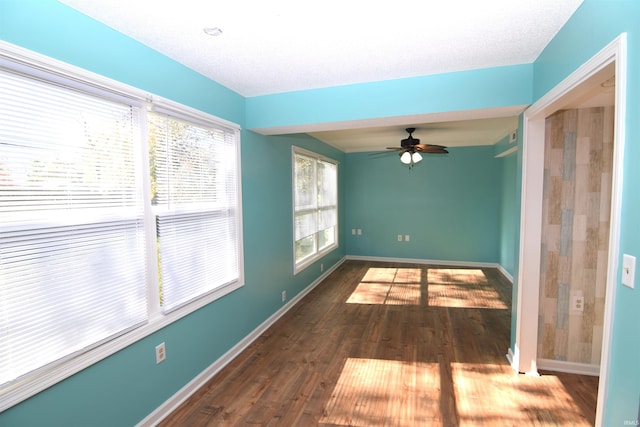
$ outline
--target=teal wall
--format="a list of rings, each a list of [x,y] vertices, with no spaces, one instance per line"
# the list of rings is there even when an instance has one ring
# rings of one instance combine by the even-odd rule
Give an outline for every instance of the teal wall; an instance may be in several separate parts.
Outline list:
[[[500,188],[501,199],[500,202],[500,228],[499,233],[500,239],[499,246],[499,258],[498,262],[513,278],[515,274],[517,254],[519,249],[516,245],[517,238],[517,234],[519,230],[519,216],[517,213],[520,200],[516,198],[518,185],[517,174],[517,151],[500,158],[501,177]],[[517,147],[517,141],[508,145]]]
[[[267,137],[244,130],[242,134],[242,173],[244,218],[245,286],[82,371],[0,414],[0,426],[127,426],[139,422],[242,339],[282,306],[281,293],[285,289],[290,299],[320,276],[320,262],[327,269],[345,256],[344,233],[339,234],[339,248],[297,275],[293,275],[291,186],[291,145],[297,145],[335,159],[342,165],[345,161],[343,153],[306,135],[293,135],[285,137]],[[0,0],[0,39],[55,58],[240,124],[244,123],[245,99],[232,91],[53,0]],[[155,365],[154,346],[165,341],[168,358],[161,364]],[[340,220],[344,221],[343,167],[339,165],[340,205]]]
[[[527,105],[531,103],[533,69],[531,64],[526,64],[395,80],[359,84],[254,97],[247,99],[247,129],[266,129],[274,127],[337,122],[399,116]]]
[[[636,186],[640,181],[640,106],[640,28],[640,2],[636,0],[586,0],[541,54],[535,64],[534,92],[536,99],[540,97],[623,32],[628,32],[628,56],[627,73],[628,79],[626,113],[626,136],[624,156],[624,178],[622,202],[620,254],[630,254],[640,258],[640,228],[637,223],[640,210],[640,194]],[[614,313],[613,342],[611,352],[609,384],[604,426],[621,426],[626,422],[637,422],[640,411],[639,405],[640,393],[640,333],[638,311],[640,304],[640,280],[636,273],[636,288],[632,289],[622,286],[619,279],[621,269],[619,265]]]
[[[294,295],[319,276],[319,264],[332,265],[347,254],[359,255],[499,262],[517,278],[518,259],[507,246],[519,247],[519,234],[509,223],[518,224],[522,167],[521,150],[512,158],[496,159],[482,147],[452,149],[450,157],[427,157],[411,171],[400,166],[397,158],[371,158],[365,153],[343,153],[305,135],[267,137],[244,129],[242,133],[242,165],[246,286],[12,408],[0,414],[0,425],[130,425],[138,422],[281,307],[280,291]],[[53,0],[0,0],[0,38],[229,120],[253,129],[524,105],[538,99],[623,31],[628,32],[629,49],[626,138],[621,252],[640,256],[640,229],[634,223],[640,207],[640,195],[632,184],[640,181],[640,90],[640,1],[586,0],[533,64],[272,95],[246,99],[175,62]],[[340,180],[340,248],[298,275],[292,275],[291,150],[293,144],[338,159]],[[637,420],[640,391],[640,332],[636,310],[640,305],[640,291],[618,286],[615,304],[611,373],[604,425],[623,425],[624,420]],[[162,340],[167,343],[168,360],[157,366],[153,360],[153,347]],[[412,242],[399,244],[396,234],[411,234]],[[351,228],[362,228],[363,236],[351,236]],[[515,190],[505,181],[515,173]]]
[[[401,164],[396,153],[373,155],[369,153],[350,153],[346,155],[346,233],[347,251],[348,255],[494,263],[499,261],[500,212],[501,196],[501,161],[494,158],[493,146],[449,148],[449,155],[425,155],[422,161],[411,169]],[[397,242],[398,234],[411,236],[409,242]],[[351,235],[353,228],[362,230],[362,235]]]

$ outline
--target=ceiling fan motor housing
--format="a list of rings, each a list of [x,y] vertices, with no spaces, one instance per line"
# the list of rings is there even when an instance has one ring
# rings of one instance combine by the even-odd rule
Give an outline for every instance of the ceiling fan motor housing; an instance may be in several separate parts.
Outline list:
[[[406,131],[409,135],[408,138],[401,140],[401,147],[406,148],[410,148],[420,143],[420,139],[413,138],[412,134],[415,130],[415,128],[407,128]]]
[[[411,138],[406,138],[408,139],[403,139],[401,142],[401,147],[403,148],[407,148],[407,149],[411,148],[416,145],[420,143],[420,141],[419,139]]]

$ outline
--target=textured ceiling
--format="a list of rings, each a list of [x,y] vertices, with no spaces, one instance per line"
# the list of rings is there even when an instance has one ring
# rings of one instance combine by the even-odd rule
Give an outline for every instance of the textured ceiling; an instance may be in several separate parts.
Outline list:
[[[321,2],[294,0],[192,0],[170,1],[144,0],[60,0],[64,3],[168,56],[246,97],[367,82],[528,63],[533,62],[548,43],[580,5],[583,0],[450,0],[446,1],[400,0],[389,2],[354,0],[325,0]],[[338,142],[346,134],[318,132],[315,136],[346,151],[362,149],[366,142],[355,144]],[[430,124],[441,128],[430,119],[393,125],[383,131],[399,130],[401,139],[404,127]],[[450,141],[466,139],[469,123],[461,123],[460,134],[450,134]],[[215,38],[204,33],[205,27],[219,27],[223,33]],[[382,131],[383,122],[370,124],[370,132]],[[441,117],[450,129],[454,130],[452,117]],[[473,117],[457,117],[464,121]]]

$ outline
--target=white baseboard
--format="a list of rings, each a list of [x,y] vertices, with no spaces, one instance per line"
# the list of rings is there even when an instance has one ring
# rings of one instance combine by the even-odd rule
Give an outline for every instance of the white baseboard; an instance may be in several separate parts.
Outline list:
[[[194,378],[160,406],[136,425],[139,427],[147,427],[156,426],[173,411],[177,408],[194,393],[203,386],[222,369],[228,364],[297,303],[303,298],[346,260],[346,258],[342,258],[316,279],[302,291],[280,308],[249,334],[203,371]]]
[[[496,268],[508,279],[511,284],[513,284],[513,276],[501,265],[499,264],[498,263]]]
[[[475,267],[498,268],[499,264],[493,263],[470,262],[460,261],[430,260],[426,259],[401,258],[383,257],[358,256],[349,255],[345,258],[348,260],[371,261],[378,262],[401,263],[424,264],[470,267]]]
[[[600,372],[600,365],[571,362],[548,359],[537,359],[537,365],[539,370],[544,370],[567,373],[594,376],[599,376]]]
[[[509,363],[509,364],[516,373],[518,373],[518,370],[515,358],[515,356],[511,348],[508,348],[508,353],[507,351],[506,357]]]
[[[537,368],[536,372],[527,373],[530,375],[539,375],[539,370],[543,370],[575,374],[595,376],[599,376],[600,372],[600,366],[596,365],[547,359],[537,359],[536,364]],[[517,359],[511,348],[509,348],[506,357],[510,365],[517,374],[519,372]]]

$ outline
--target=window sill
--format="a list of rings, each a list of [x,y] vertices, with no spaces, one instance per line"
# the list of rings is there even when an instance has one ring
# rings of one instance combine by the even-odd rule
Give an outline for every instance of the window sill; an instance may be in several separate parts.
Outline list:
[[[293,273],[296,275],[306,269],[311,265],[318,261],[322,258],[338,248],[338,243],[328,247],[310,257],[305,259],[299,263],[294,264],[294,269]]]

